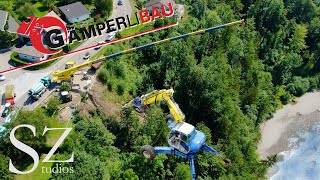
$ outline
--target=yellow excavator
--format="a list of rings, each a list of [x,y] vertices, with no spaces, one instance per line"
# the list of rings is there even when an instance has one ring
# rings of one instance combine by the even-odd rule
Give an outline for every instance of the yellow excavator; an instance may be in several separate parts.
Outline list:
[[[200,131],[196,130],[194,126],[188,123],[184,122],[185,116],[181,110],[178,104],[174,101],[173,97],[174,89],[162,90],[156,90],[150,93],[135,98],[123,106],[123,108],[128,108],[132,107],[139,112],[141,112],[150,105],[158,103],[164,101],[167,105],[169,109],[170,113],[166,118],[168,127],[170,128],[170,132],[167,136],[167,141],[170,147],[154,147],[150,145],[146,145],[141,147],[140,151],[143,156],[149,160],[153,160],[157,154],[173,154],[189,160],[190,164],[191,174],[193,180],[195,180],[196,176],[195,171],[194,160],[197,153],[202,150],[208,152],[221,158],[227,165],[230,164],[230,160],[227,159],[218,153],[218,151],[211,147],[206,144],[206,137],[204,133]]]
[[[171,115],[173,119],[178,122],[182,122],[184,120],[185,116],[179,107],[179,105],[173,100],[173,96],[174,90],[172,89],[164,89],[162,90],[156,90],[152,92],[132,100],[128,103],[123,106],[123,108],[134,107],[136,111],[141,112],[143,112],[145,107],[152,104],[158,103],[164,101],[166,102],[170,111],[170,113],[168,117],[170,116],[171,118]]]

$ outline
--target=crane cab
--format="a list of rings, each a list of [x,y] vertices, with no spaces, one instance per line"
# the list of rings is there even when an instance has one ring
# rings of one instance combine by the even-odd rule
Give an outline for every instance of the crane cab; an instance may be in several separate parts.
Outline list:
[[[168,142],[171,147],[173,147],[181,152],[185,154],[198,152],[201,148],[203,144],[205,144],[206,139],[205,134],[201,132],[196,130],[194,126],[185,122],[179,122],[172,126],[171,130],[167,137]]]
[[[74,67],[75,63],[76,62],[70,61],[68,62],[66,62],[65,66],[65,70],[70,68]]]

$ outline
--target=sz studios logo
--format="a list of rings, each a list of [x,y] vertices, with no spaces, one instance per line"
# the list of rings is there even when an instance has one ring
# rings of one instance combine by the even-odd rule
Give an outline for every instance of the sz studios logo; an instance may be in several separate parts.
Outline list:
[[[23,130],[31,130],[34,136],[36,135],[36,128],[31,125],[23,124],[13,128],[10,133],[10,140],[13,145],[18,149],[29,155],[33,160],[33,166],[30,170],[26,171],[21,171],[16,168],[13,164],[12,160],[10,158],[9,163],[9,171],[13,173],[20,174],[28,174],[36,170],[39,164],[39,156],[37,152],[31,147],[16,139],[15,134],[16,130],[20,128],[29,128]],[[49,128],[45,127],[42,136],[43,134],[44,136],[47,131],[51,131],[64,130],[63,134],[61,136],[42,161],[44,163],[53,162],[70,163],[74,162],[74,152],[72,152],[71,156],[69,159],[65,160],[52,160],[52,158],[51,158],[63,141],[68,135],[71,132],[72,128]],[[73,167],[61,167],[60,168],[58,164],[54,167],[42,167],[41,169],[42,173],[73,173]]]

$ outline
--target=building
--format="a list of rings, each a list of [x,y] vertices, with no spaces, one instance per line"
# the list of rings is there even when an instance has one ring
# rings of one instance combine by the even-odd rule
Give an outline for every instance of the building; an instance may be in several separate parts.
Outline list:
[[[185,10],[184,5],[180,4],[175,4],[174,9],[177,20],[181,20],[183,18],[184,12]]]
[[[74,2],[76,3],[69,4],[64,6],[58,7],[61,13],[66,20],[70,23],[74,23],[86,20],[86,19],[90,18],[90,13],[88,9],[80,2]]]
[[[17,33],[17,29],[19,28],[19,25],[12,16],[9,16],[8,23],[8,30],[7,31],[11,33]]]
[[[161,13],[162,9],[162,5],[164,5],[166,9],[166,12],[170,11],[168,4],[171,3],[175,13],[174,15],[176,16],[177,20],[183,19],[182,18],[184,14],[185,8],[184,10],[184,5],[180,4],[176,4],[174,0],[148,0],[146,3],[145,8],[149,11],[150,15],[152,13],[152,9],[153,7],[157,7]]]
[[[1,10],[0,11],[0,30],[3,31],[7,20],[8,12]]]
[[[40,60],[44,60],[48,58],[50,56],[48,55],[43,54],[36,50],[33,46],[29,45],[30,46],[26,45],[20,48],[15,49],[15,52],[17,52],[20,60],[25,60],[32,63],[33,62],[39,62]]]
[[[155,7],[157,7],[161,12],[161,9],[162,5],[166,6],[166,11],[169,11],[168,4],[171,3],[174,8],[175,2],[172,0],[151,0],[147,2],[146,3],[145,7],[150,13],[152,12],[152,8]]]

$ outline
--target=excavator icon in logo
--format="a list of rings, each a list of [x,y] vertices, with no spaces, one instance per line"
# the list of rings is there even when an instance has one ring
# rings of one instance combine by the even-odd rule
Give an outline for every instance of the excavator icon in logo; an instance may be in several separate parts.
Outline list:
[[[25,35],[29,35],[31,43],[35,49],[42,53],[51,55],[59,52],[63,49],[60,48],[65,44],[64,41],[68,43],[68,34],[67,29],[63,22],[61,20],[51,16],[47,16],[40,18],[35,17],[31,16],[26,17],[31,21],[27,23],[23,21],[17,31],[18,34]],[[53,35],[60,34],[62,33],[65,35],[65,40],[63,40],[63,36],[55,36]],[[49,45],[47,46],[51,49],[58,49],[56,50],[50,50],[44,45]],[[50,31],[52,33],[46,33]]]

